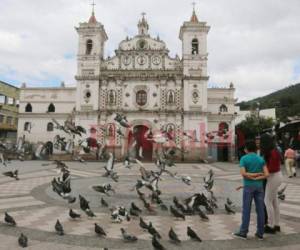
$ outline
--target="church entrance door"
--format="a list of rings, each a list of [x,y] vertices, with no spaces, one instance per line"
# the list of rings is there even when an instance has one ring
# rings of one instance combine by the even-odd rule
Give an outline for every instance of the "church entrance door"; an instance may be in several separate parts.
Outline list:
[[[133,132],[134,133],[130,132],[128,138],[129,142],[129,146],[132,141],[133,138],[135,138],[137,145],[136,150],[137,150],[136,154],[138,159],[142,161],[152,161],[153,145],[153,143],[145,138],[145,133],[150,129],[146,126],[142,125],[141,125],[134,126],[133,131]],[[139,155],[140,150],[142,153],[142,159]]]

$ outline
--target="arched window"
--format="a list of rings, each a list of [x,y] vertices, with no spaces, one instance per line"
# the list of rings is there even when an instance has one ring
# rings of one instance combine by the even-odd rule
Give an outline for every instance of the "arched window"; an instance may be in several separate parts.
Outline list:
[[[25,108],[25,112],[32,112],[32,105],[29,103],[28,103]]]
[[[222,104],[219,109],[219,112],[228,112],[228,109],[226,105]]]
[[[53,103],[51,103],[48,107],[48,112],[55,112],[55,107]]]
[[[113,90],[109,90],[107,98],[108,98],[108,104],[111,105],[115,105],[116,103],[116,92]]]
[[[139,90],[136,94],[136,103],[141,106],[144,106],[147,102],[147,92],[144,90]]]
[[[30,131],[31,129],[31,123],[29,122],[25,122],[24,125],[24,131]]]
[[[86,46],[86,55],[90,55],[92,51],[93,46],[93,42],[90,38],[88,41],[87,39]]]
[[[175,92],[173,90],[169,90],[171,91],[168,91],[167,96],[167,103],[170,104],[174,104],[175,102]]]
[[[198,39],[194,38],[192,41],[192,54],[194,55],[199,54],[199,44]]]
[[[48,132],[52,132],[54,130],[54,126],[52,122],[49,122],[47,125],[47,130]]]

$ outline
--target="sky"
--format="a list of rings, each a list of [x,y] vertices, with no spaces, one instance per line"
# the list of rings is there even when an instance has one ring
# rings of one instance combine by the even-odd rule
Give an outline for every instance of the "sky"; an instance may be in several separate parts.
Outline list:
[[[239,101],[246,100],[261,96],[290,85],[300,82],[300,0],[195,0],[198,19],[206,22],[211,27],[208,37],[208,69],[210,78],[209,87],[228,87],[232,81],[236,89],[236,97]],[[0,0],[0,80],[19,86],[24,82],[29,86],[59,86],[62,81],[69,85],[75,85],[76,60],[78,37],[74,27],[88,20],[91,14],[91,0]],[[192,16],[192,0],[95,0],[95,13],[97,20],[103,24],[109,38],[105,46],[105,56],[112,56],[119,43],[128,36],[132,37],[137,34],[137,24],[142,12],[146,12],[146,17],[150,26],[150,34],[155,37],[159,35],[166,43],[171,56],[181,55],[181,42],[178,37],[180,26]]]

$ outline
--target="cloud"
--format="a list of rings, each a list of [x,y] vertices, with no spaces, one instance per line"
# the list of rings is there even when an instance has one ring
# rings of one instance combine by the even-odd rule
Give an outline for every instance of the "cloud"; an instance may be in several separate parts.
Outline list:
[[[202,21],[206,21],[211,27],[208,37],[208,48],[209,54],[208,67],[211,84],[222,86],[228,86],[230,82],[234,82],[236,89],[236,96],[241,100],[250,99],[284,87],[300,80],[299,64],[300,58],[300,1],[296,0],[283,1],[279,0],[202,0],[197,2],[197,10],[198,18]],[[76,58],[78,39],[74,26],[78,26],[79,22],[87,21],[91,12],[90,0],[55,0],[51,1],[29,0],[0,0],[1,13],[0,18],[0,78],[19,84],[26,82],[30,85],[42,86],[59,84],[60,80],[70,84],[75,84]],[[120,41],[137,33],[137,24],[141,12],[145,11],[150,25],[150,33],[154,36],[159,35],[166,43],[172,56],[176,54],[181,55],[181,42],[178,38],[179,30],[183,22],[190,19],[192,8],[189,2],[181,0],[97,0],[95,9],[97,20],[104,24],[109,39],[105,46],[106,56],[112,56]]]

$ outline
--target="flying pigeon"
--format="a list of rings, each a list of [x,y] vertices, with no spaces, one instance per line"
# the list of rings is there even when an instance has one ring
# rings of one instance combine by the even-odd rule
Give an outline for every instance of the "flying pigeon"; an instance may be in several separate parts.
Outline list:
[[[75,213],[71,208],[69,211],[69,216],[73,219],[80,218],[81,216],[82,215]]]
[[[5,214],[4,221],[8,224],[13,226],[17,226],[15,225],[17,224],[12,216],[10,216],[6,211]]]
[[[64,230],[62,225],[58,219],[57,220],[57,221],[55,225],[55,230],[57,234],[61,236],[64,235]]]
[[[16,171],[12,171],[4,172],[3,175],[6,176],[13,178],[16,178],[14,179],[19,180],[18,175],[18,170],[14,170]]]
[[[170,210],[171,214],[172,214],[177,218],[183,218],[181,219],[185,220],[185,218],[184,214],[175,209],[173,206],[170,206]]]
[[[122,127],[129,128],[130,126],[127,120],[126,116],[121,115],[117,113],[116,114],[116,115],[114,119],[115,121],[119,123]]]
[[[136,242],[138,239],[136,236],[128,234],[125,230],[126,229],[122,228],[120,229],[123,237],[124,241],[129,242]]]
[[[181,241],[178,237],[177,235],[174,231],[172,227],[171,227],[168,234],[170,240],[176,244],[182,243],[181,242]]]
[[[22,232],[18,239],[19,246],[24,247],[22,248],[26,248],[28,245],[28,240],[27,236],[25,236]]]
[[[95,233],[100,236],[105,237],[106,235],[106,234],[102,227],[100,226],[96,223],[95,224]]]
[[[202,241],[198,235],[197,235],[195,231],[193,231],[188,225],[187,230],[187,235],[192,239],[197,241],[202,242]]]

